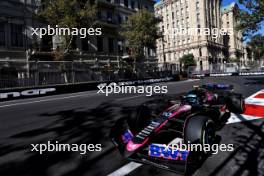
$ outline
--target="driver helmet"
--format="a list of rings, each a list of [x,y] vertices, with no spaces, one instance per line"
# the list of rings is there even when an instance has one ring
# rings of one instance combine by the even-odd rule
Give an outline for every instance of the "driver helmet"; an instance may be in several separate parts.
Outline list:
[[[187,94],[185,98],[187,102],[188,102],[192,104],[198,104],[198,98],[196,94]]]

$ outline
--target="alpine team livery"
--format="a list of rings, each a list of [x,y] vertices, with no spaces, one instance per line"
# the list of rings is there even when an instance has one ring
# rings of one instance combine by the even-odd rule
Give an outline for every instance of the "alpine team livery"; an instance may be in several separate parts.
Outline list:
[[[167,106],[165,110],[156,115],[152,109],[156,109],[146,104],[139,106],[135,114],[127,118],[122,118],[117,121],[111,130],[110,137],[123,156],[133,161],[145,164],[149,164],[163,169],[188,175],[192,167],[197,167],[205,158],[211,154],[210,152],[195,152],[173,148],[164,146],[172,146],[182,142],[184,143],[213,145],[220,142],[220,137],[216,135],[216,131],[221,129],[225,125],[231,114],[231,112],[236,113],[243,113],[245,110],[245,103],[242,95],[233,92],[233,86],[224,84],[206,84],[201,86],[195,86],[192,90],[188,92],[177,101],[164,102]]]

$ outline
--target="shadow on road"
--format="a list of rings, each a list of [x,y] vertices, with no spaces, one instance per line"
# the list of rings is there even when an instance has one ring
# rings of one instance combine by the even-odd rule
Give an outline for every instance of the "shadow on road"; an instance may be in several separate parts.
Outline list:
[[[118,118],[125,118],[135,110],[135,106],[124,107],[123,105],[112,103],[103,103],[94,109],[74,109],[52,113],[39,114],[36,118],[48,117],[53,120],[49,123],[39,128],[33,127],[29,125],[24,127],[24,131],[11,136],[0,144],[0,176],[69,176],[73,175],[76,176],[85,175],[89,169],[95,169],[91,165],[113,151],[114,147],[108,137],[110,130]],[[59,144],[93,144],[102,143],[102,152],[91,152],[84,155],[80,155],[79,152],[45,152],[41,155],[37,152],[31,152],[32,147],[31,144],[47,144],[47,140],[54,144],[57,140]],[[164,100],[164,97],[155,97],[154,100],[149,100],[149,103],[156,104],[162,100]],[[100,173],[100,169],[97,169],[97,174],[104,175]]]
[[[221,175],[221,171],[223,168],[227,169],[231,163],[232,169],[236,171],[232,173],[230,170],[229,175],[232,176],[239,176],[243,175],[252,176],[264,176],[264,149],[263,151],[264,145],[264,122],[260,123],[260,121],[246,121],[248,122],[243,122],[234,126],[234,131],[232,135],[233,143],[237,146],[236,150],[225,159],[209,176]],[[240,118],[243,119],[242,115]]]
[[[103,103],[95,109],[89,110],[72,110],[62,111],[50,114],[51,113],[42,114],[39,116],[48,116],[56,120],[49,124],[37,129],[26,130],[23,132],[13,135],[8,139],[9,143],[0,145],[0,175],[5,176],[22,176],[26,175],[35,176],[41,176],[62,175],[66,176],[71,175],[81,175],[88,170],[90,164],[112,150],[113,148],[108,138],[109,130],[117,118],[120,118],[123,114],[127,114],[128,108],[122,108],[119,106],[107,103]],[[31,144],[47,143],[47,141],[52,141],[54,144],[56,140],[61,144],[91,144],[102,143],[103,148],[102,152],[91,152],[85,155],[80,155],[79,152],[46,152],[41,155],[37,152],[31,152]]]

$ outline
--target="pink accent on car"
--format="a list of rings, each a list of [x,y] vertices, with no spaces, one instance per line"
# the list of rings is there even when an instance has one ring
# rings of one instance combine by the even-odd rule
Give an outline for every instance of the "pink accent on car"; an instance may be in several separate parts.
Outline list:
[[[212,101],[213,99],[213,94],[207,92],[206,94],[207,100],[208,101]]]
[[[177,115],[187,111],[191,110],[191,106],[189,105],[183,105],[185,106],[180,106],[170,117],[157,128],[156,127],[155,132],[158,132],[162,127],[166,125],[168,121]],[[148,142],[149,138],[146,138],[143,142],[139,144],[135,144],[132,140],[129,141],[126,146],[126,150],[132,152],[130,151],[134,151],[146,144]]]
[[[149,140],[148,139],[147,137],[141,144],[135,144],[131,139],[126,146],[126,150],[132,152],[130,151],[134,151],[141,147],[145,144],[147,144],[145,143]]]
[[[186,112],[190,110],[191,110],[191,106],[189,105],[183,105],[185,106],[180,106],[168,119],[164,122],[156,129],[155,128],[155,132],[158,132],[162,127],[166,125],[168,121],[177,115],[182,114],[180,113]]]

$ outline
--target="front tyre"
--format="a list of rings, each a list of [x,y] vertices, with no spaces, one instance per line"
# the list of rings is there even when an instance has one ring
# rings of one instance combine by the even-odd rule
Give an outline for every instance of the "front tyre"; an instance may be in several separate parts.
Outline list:
[[[211,145],[214,143],[215,139],[215,126],[213,121],[208,117],[200,115],[196,115],[198,116],[194,116],[187,120],[184,131],[184,137],[185,143],[198,144],[203,144],[201,145],[207,144]]]

